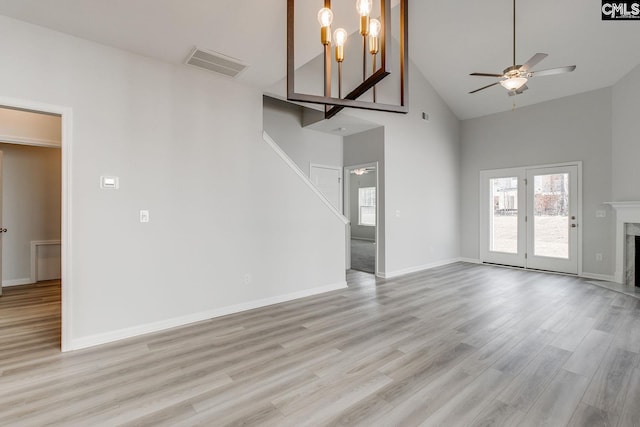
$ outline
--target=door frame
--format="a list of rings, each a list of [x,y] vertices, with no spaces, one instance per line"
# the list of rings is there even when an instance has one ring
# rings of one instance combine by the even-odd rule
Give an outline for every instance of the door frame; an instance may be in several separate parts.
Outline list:
[[[375,238],[375,263],[374,274],[376,277],[380,277],[379,266],[380,247],[379,242],[379,234],[380,226],[379,221],[380,215],[379,190],[380,186],[379,161],[367,163],[347,166],[344,167],[344,178],[343,176],[344,189],[343,193],[344,195],[343,214],[349,221],[349,232],[347,233],[346,252],[346,263],[347,269],[351,269],[351,237],[350,194],[351,170],[369,167],[375,167],[376,173],[376,215]]]
[[[61,351],[65,352],[72,350],[71,344],[72,332],[72,300],[73,292],[72,269],[72,240],[71,217],[72,195],[72,145],[73,113],[72,108],[63,106],[48,104],[36,101],[0,96],[0,106],[19,109],[41,113],[60,115],[62,131],[61,138],[62,186],[61,216]]]
[[[343,168],[338,166],[334,166],[326,165],[322,164],[310,163],[309,168],[309,178],[313,184],[313,181],[311,177],[311,173],[313,168],[320,168],[325,169],[334,170],[338,172],[340,176],[340,180],[339,189],[340,190],[339,201],[340,206],[335,208],[340,212],[343,212],[343,208],[344,202],[343,198],[344,196],[344,183]]]
[[[578,226],[577,233],[577,245],[576,249],[577,255],[577,276],[583,276],[583,250],[582,246],[583,238],[583,180],[582,161],[571,161],[560,163],[529,165],[499,169],[481,170],[479,176],[479,197],[483,197],[486,192],[484,185],[485,177],[489,177],[493,174],[499,174],[504,171],[508,175],[510,171],[518,171],[526,177],[527,170],[534,169],[540,169],[558,167],[577,166],[577,172],[577,222]],[[478,207],[479,211],[478,227],[479,231],[478,251],[479,259],[481,263],[485,262],[482,258],[484,244],[488,243],[487,232],[484,228],[485,224],[482,218],[486,219],[487,215],[484,211],[483,200],[479,199]],[[528,269],[525,261],[524,269]],[[559,272],[558,274],[567,274]],[[521,228],[519,225],[519,233]]]

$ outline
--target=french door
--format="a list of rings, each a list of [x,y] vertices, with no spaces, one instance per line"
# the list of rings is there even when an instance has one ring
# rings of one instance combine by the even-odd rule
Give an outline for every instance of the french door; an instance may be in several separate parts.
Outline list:
[[[579,254],[579,230],[578,215],[580,211],[579,182],[579,166],[575,164],[568,165],[506,169],[481,172],[480,204],[481,208],[480,223],[480,260],[484,262],[574,274],[578,274]]]

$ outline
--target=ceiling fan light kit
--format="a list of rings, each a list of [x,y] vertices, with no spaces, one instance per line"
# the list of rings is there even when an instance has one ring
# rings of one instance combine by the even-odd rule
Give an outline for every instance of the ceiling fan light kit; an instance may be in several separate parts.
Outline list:
[[[562,67],[539,71],[532,71],[532,68],[548,56],[546,53],[537,53],[522,65],[516,65],[516,0],[513,0],[513,65],[505,69],[502,74],[496,73],[471,73],[470,76],[492,77],[501,79],[499,81],[485,86],[468,93],[473,94],[488,88],[499,84],[507,90],[509,96],[513,96],[521,94],[528,89],[526,84],[531,77],[559,74],[571,72],[576,69],[576,65]]]

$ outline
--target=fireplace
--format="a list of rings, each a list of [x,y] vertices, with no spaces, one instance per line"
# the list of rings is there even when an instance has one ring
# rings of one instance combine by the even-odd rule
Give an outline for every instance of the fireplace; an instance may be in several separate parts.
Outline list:
[[[640,236],[640,223],[625,223],[625,250],[624,269],[625,273],[624,280],[625,285],[640,287]]]
[[[629,286],[638,286],[640,283],[640,201],[638,202],[615,202],[607,203],[615,209],[616,213],[616,250],[615,281]]]

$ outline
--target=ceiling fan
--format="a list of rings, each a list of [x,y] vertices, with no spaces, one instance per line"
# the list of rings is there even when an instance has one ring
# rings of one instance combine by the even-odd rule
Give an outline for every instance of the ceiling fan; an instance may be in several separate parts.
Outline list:
[[[360,176],[368,173],[371,172],[375,171],[376,168],[374,167],[363,167],[365,168],[360,168],[351,170],[350,173],[353,174]]]
[[[508,95],[513,96],[521,94],[528,89],[526,84],[528,80],[533,77],[546,76],[571,72],[577,69],[575,65],[556,68],[537,71],[531,71],[532,68],[548,56],[546,53],[537,53],[522,65],[516,65],[516,0],[513,0],[513,65],[506,68],[501,74],[487,73],[470,73],[471,76],[493,77],[501,79],[493,83],[470,92],[469,95],[499,84],[508,90]]]

